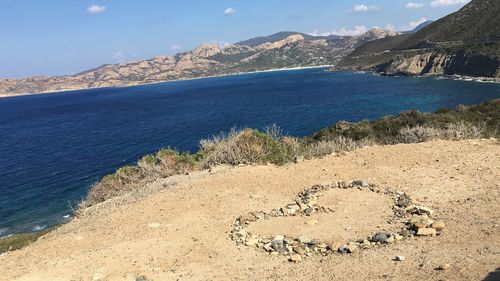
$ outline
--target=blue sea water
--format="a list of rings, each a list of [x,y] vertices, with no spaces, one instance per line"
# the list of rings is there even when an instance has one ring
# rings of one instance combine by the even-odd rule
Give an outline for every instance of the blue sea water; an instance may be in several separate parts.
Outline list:
[[[269,72],[130,87],[94,89],[51,94],[14,97],[0,99],[0,235],[38,230],[67,221],[72,208],[86,193],[94,182],[124,165],[134,163],[142,156],[168,146],[196,152],[200,139],[236,126],[260,128],[275,123],[291,135],[303,136],[341,120],[357,121],[377,118],[409,109],[432,111],[442,107],[454,107],[460,104],[473,104],[500,97],[500,84],[459,81],[448,79],[405,77],[387,77],[351,72],[329,72],[323,69]]]

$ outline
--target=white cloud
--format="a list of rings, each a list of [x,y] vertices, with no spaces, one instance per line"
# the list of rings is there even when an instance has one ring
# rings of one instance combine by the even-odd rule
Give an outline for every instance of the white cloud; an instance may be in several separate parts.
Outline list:
[[[228,8],[224,10],[224,15],[228,16],[232,16],[232,15],[236,14],[237,11],[233,8]]]
[[[333,35],[346,36],[350,36],[359,35],[364,33],[368,31],[368,29],[363,25],[359,26],[355,26],[353,29],[349,29],[344,27],[339,30],[334,30],[330,32],[320,32],[317,30],[314,31],[309,33],[310,35],[317,36],[328,36]]]
[[[224,48],[231,45],[232,44],[226,41],[221,41],[219,42],[218,43],[221,48]]]
[[[125,54],[123,52],[119,51],[118,52],[117,51],[113,57],[117,63],[124,63],[126,61]]]
[[[176,45],[178,44],[171,46],[170,48],[171,50],[176,51],[181,50],[183,47],[180,45]]]
[[[354,6],[354,11],[357,12],[368,12],[373,11],[380,10],[380,7],[376,6],[370,6],[362,4],[358,4]]]
[[[395,31],[395,28],[393,24],[392,23],[388,23],[385,27],[385,30],[391,31]]]
[[[426,5],[422,3],[409,2],[404,6],[408,9],[417,9],[422,8]]]
[[[428,19],[424,17],[421,18],[415,21],[413,21],[409,23],[408,22],[408,26],[411,28],[409,29],[413,29],[419,25],[427,21]]]
[[[87,12],[93,14],[97,14],[105,12],[107,8],[105,6],[95,5],[91,5],[91,6],[87,8]]]
[[[463,4],[470,2],[470,0],[435,0],[430,3],[431,7],[440,7],[456,5]]]

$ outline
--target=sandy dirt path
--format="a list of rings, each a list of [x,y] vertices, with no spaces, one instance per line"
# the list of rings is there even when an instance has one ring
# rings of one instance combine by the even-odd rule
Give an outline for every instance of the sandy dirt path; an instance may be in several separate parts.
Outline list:
[[[27,248],[0,256],[0,280],[133,280],[143,274],[151,280],[500,280],[500,144],[494,140],[472,140],[459,142],[435,141],[421,144],[367,147],[350,153],[278,167],[272,165],[214,169],[211,173],[202,172],[176,178],[175,184],[166,184],[168,180],[159,180],[147,188],[154,191],[140,197],[133,195],[117,198],[88,210],[87,214],[56,230]],[[347,255],[314,256],[299,263],[291,263],[281,256],[273,256],[245,246],[237,246],[230,238],[231,224],[238,215],[254,211],[267,211],[287,204],[304,188],[334,180],[354,180],[361,179],[380,186],[396,188],[409,194],[413,200],[433,209],[437,217],[445,221],[448,226],[441,236],[416,238]],[[305,233],[326,239],[341,240],[351,236],[367,235],[371,229],[386,229],[385,218],[391,210],[381,196],[339,191],[324,196],[324,203],[337,209],[335,213],[317,215],[318,224],[310,226],[297,218],[281,219],[252,225],[252,231],[263,234],[277,232]],[[442,263],[450,264],[452,269],[441,271],[434,269]],[[406,256],[406,260],[401,262],[392,261],[396,255]]]

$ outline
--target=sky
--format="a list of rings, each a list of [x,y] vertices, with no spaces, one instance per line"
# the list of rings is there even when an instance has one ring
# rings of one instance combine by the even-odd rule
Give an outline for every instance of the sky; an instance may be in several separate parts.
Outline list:
[[[330,34],[349,35],[359,34],[373,27],[378,27],[396,30],[410,30],[424,20],[435,20],[461,8],[469,0],[265,0],[57,0],[0,0],[0,78],[17,78],[39,75],[58,75],[73,74],[105,64],[147,59],[161,54],[170,55],[191,49],[203,43],[217,43],[225,45],[257,36],[268,35],[281,31],[295,31],[318,35]]]

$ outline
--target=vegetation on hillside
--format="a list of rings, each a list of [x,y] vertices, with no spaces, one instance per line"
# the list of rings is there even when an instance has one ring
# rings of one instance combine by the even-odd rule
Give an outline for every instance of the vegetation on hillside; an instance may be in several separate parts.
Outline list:
[[[147,155],[138,161],[137,165],[122,167],[113,174],[106,176],[91,189],[87,197],[80,205],[80,211],[95,204],[135,189],[158,178],[162,178],[208,168],[218,165],[259,164],[271,163],[281,165],[302,159],[320,157],[341,151],[347,151],[372,144],[416,143],[436,139],[456,140],[487,137],[499,137],[500,100],[495,100],[472,106],[460,106],[455,110],[441,109],[433,113],[422,113],[414,110],[403,112],[396,116],[389,116],[373,121],[365,121],[357,123],[342,121],[331,127],[321,130],[313,135],[302,138],[287,136],[276,126],[271,126],[262,131],[253,129],[233,130],[228,133],[217,135],[201,141],[199,151],[194,154],[186,152],[182,153],[175,149],[165,148],[154,154]]]

